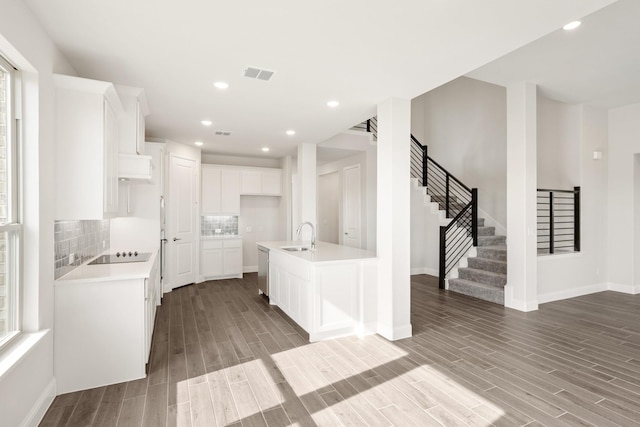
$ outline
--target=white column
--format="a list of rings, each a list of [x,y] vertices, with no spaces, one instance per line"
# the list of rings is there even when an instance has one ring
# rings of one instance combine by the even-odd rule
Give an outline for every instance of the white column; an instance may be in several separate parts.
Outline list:
[[[388,339],[393,340],[409,337],[412,333],[410,318],[410,188],[409,184],[410,168],[410,119],[411,115],[410,100],[391,98],[378,105],[377,208],[377,243],[378,269],[378,333]]]
[[[507,281],[505,288],[505,306],[523,311],[537,310],[537,228],[536,205],[537,165],[537,122],[536,105],[537,89],[534,83],[522,82],[507,87],[507,258],[508,262]]]
[[[316,158],[316,145],[309,143],[302,143],[298,145],[297,156],[297,189],[298,195],[297,199],[298,205],[298,224],[292,224],[294,232],[300,224],[307,221],[313,223],[317,228],[317,211],[316,207],[317,189]],[[302,236],[302,240],[309,241],[311,237],[310,227],[306,226],[303,231]],[[297,237],[294,234],[293,238]]]

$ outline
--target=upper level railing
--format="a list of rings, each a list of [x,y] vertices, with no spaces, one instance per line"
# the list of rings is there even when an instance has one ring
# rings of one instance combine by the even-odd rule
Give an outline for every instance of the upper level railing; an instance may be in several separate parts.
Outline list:
[[[430,195],[432,201],[437,202],[448,218],[452,218],[448,225],[440,227],[439,287],[445,289],[445,278],[472,246],[477,246],[478,211],[477,204],[477,189],[471,189],[428,156],[428,149],[419,142],[415,137],[411,134],[411,176],[418,179],[420,185],[426,187],[427,194]]]
[[[350,129],[369,132],[373,134],[373,139],[377,141],[377,116],[375,116],[354,126]]]
[[[580,188],[575,186],[573,190],[543,189],[537,189],[537,248],[538,254],[552,254],[574,252],[580,252]]]

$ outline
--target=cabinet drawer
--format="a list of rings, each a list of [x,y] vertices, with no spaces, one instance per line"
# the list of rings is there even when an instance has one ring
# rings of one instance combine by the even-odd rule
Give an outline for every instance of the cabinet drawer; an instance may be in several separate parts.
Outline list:
[[[242,240],[240,239],[231,239],[229,240],[224,240],[224,248],[241,248],[242,246]]]
[[[202,249],[219,249],[223,248],[223,241],[221,240],[203,240],[202,239],[201,244]]]

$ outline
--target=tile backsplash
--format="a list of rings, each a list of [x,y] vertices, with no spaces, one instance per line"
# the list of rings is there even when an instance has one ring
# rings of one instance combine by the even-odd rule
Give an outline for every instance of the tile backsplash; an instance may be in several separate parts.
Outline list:
[[[238,216],[201,216],[201,236],[228,235],[238,235]]]
[[[54,226],[55,258],[55,280],[76,268],[89,259],[96,256],[101,253],[110,248],[110,225],[109,220],[75,220],[71,221],[55,221]],[[74,254],[74,261],[70,265],[69,260],[71,254]],[[103,248],[103,240],[105,243]]]

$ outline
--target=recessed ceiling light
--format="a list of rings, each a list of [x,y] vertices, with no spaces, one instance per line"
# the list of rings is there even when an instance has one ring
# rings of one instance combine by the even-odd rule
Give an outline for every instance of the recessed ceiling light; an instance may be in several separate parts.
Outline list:
[[[291,130],[287,130],[286,133],[286,134],[291,136],[295,134],[296,133],[295,131],[290,129]]]
[[[210,120],[202,120],[201,123],[206,126],[210,126],[214,123]]]
[[[229,86],[229,84],[225,82],[218,82],[214,83],[214,86],[219,89],[227,89]]]
[[[267,147],[263,147],[261,150],[264,152],[267,152],[271,150]]]
[[[193,143],[197,146],[202,146],[203,144],[203,142],[201,141],[196,141]]]
[[[332,101],[328,101],[327,104],[329,107],[334,108],[338,106],[339,104],[339,102],[334,100]]]
[[[563,26],[563,29],[567,31],[569,31],[575,29],[581,25],[581,21],[573,21]]]

